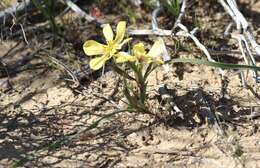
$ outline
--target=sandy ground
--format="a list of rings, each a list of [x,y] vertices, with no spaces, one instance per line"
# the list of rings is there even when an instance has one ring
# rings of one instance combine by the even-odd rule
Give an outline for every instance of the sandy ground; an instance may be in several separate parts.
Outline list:
[[[113,167],[117,168],[136,167],[159,167],[170,168],[174,167],[205,168],[256,168],[260,167],[260,134],[259,129],[260,121],[259,117],[260,109],[259,93],[260,85],[252,81],[252,72],[245,72],[250,88],[244,88],[241,84],[239,76],[232,70],[226,71],[227,77],[221,79],[218,74],[218,70],[210,67],[179,64],[169,65],[169,70],[162,67],[152,74],[149,80],[150,100],[152,112],[158,115],[158,118],[144,114],[130,113],[126,112],[115,115],[100,122],[97,128],[85,131],[91,124],[100,118],[116,110],[124,108],[121,83],[122,79],[108,69],[104,74],[98,72],[82,79],[80,87],[73,87],[65,70],[50,62],[46,61],[46,53],[37,50],[31,46],[27,46],[16,39],[8,39],[0,43],[0,59],[9,69],[0,68],[1,75],[9,71],[9,76],[4,75],[0,76],[0,168],[8,167],[15,162],[25,157],[31,159],[22,166],[27,167]],[[222,46],[217,43],[220,37],[216,35],[223,31],[217,27],[224,27],[223,22],[219,22],[220,17],[225,21],[229,19],[219,8],[216,16],[212,17],[213,8],[208,11],[208,16],[200,20],[202,31],[199,36],[209,49],[217,49]],[[260,17],[260,3],[256,2],[253,6],[247,9],[248,1],[243,1],[246,5],[242,6],[242,11],[252,11],[247,15],[254,24],[258,42],[260,38],[258,29],[260,22],[255,19]],[[243,63],[241,56],[236,54],[230,55],[215,55],[214,58],[225,62]],[[66,135],[78,135],[57,148],[42,148],[62,139]],[[197,56],[204,57],[194,48],[192,53],[186,51],[175,53],[173,57]],[[173,104],[166,101],[158,90],[165,89],[168,97]],[[164,40],[172,53],[174,46],[169,38]],[[233,46],[234,42],[228,40],[225,47]],[[189,40],[182,40],[183,43],[194,47]],[[214,114],[220,119],[216,122],[212,121]],[[198,10],[197,17],[207,14]],[[91,30],[90,26],[83,34]],[[176,110],[177,106],[180,110],[179,114]],[[198,3],[199,8],[204,4]],[[203,8],[208,8],[207,3]],[[19,64],[20,60],[26,61]],[[68,64],[72,67],[76,64]],[[84,40],[89,37],[85,35]]]

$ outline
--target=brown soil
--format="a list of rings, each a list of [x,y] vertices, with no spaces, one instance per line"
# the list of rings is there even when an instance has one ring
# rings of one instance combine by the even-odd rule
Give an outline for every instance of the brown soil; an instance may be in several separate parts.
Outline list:
[[[169,65],[169,69],[162,67],[152,74],[149,80],[151,110],[157,117],[146,114],[141,114],[124,112],[101,121],[97,128],[85,131],[91,124],[100,118],[116,110],[124,108],[121,79],[109,69],[103,74],[99,72],[84,75],[80,77],[80,87],[74,87],[66,70],[61,66],[54,63],[48,56],[52,56],[64,63],[74,71],[88,62],[81,50],[82,42],[88,39],[96,38],[100,31],[96,30],[94,26],[83,23],[72,13],[68,13],[66,20],[68,26],[66,43],[59,39],[60,46],[51,48],[51,44],[45,44],[51,38],[47,33],[38,35],[33,33],[28,35],[29,45],[24,44],[21,37],[7,38],[0,43],[0,168],[9,166],[25,157],[35,156],[22,166],[27,167],[113,167],[117,168],[134,167],[182,167],[199,168],[242,167],[255,168],[260,167],[260,134],[259,129],[260,97],[259,93],[260,87],[251,77],[251,71],[245,73],[249,88],[244,88],[241,84],[240,79],[235,70],[226,70],[227,77],[221,79],[217,69],[200,65],[180,64]],[[220,6],[206,1],[197,1],[189,7],[189,15],[184,19],[192,29],[192,12],[196,13],[197,22],[200,26],[199,38],[209,49],[218,50],[224,47],[233,50],[237,50],[236,43],[231,40],[223,38],[223,32],[230,19]],[[190,40],[184,39],[177,40],[180,45],[179,51],[174,50],[177,44],[166,38],[166,44],[173,57],[192,57],[204,58],[203,54],[199,52]],[[250,5],[249,1],[241,0],[241,10],[254,25],[256,38],[260,39],[259,31],[260,3],[256,2]],[[243,59],[239,54],[227,55],[214,55],[214,59],[224,62],[233,63],[243,63]],[[56,148],[50,149],[42,148],[62,139],[66,135],[76,135],[73,139]],[[126,16],[117,16],[115,11],[105,15],[105,19],[114,24]],[[130,27],[144,27],[148,25],[149,12],[142,18]],[[158,90],[167,88],[167,93],[176,106],[173,106],[161,96]],[[151,44],[151,40],[147,37],[137,38]],[[218,121],[212,121],[214,114],[218,116]],[[177,114],[176,107],[182,112]]]

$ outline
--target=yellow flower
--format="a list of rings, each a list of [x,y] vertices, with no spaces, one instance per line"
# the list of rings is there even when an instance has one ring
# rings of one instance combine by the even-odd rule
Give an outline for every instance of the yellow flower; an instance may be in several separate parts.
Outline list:
[[[122,47],[122,46],[132,39],[130,38],[123,40],[124,38],[126,27],[126,22],[124,21],[120,21],[117,26],[116,32],[116,36],[114,39],[114,34],[110,25],[106,24],[103,29],[103,33],[106,40],[107,45],[101,44],[93,40],[89,40],[84,43],[83,48],[85,54],[89,56],[93,56],[100,55],[99,57],[93,58],[90,62],[90,68],[94,70],[98,70],[99,69],[104,65],[106,61],[113,57],[113,56],[118,57],[117,53]]]
[[[163,64],[164,62],[160,57],[162,56],[164,49],[164,43],[162,39],[161,38],[155,42],[152,47],[148,53],[145,50],[145,48],[143,43],[139,43],[133,46],[133,56],[128,54],[129,53],[121,52],[120,52],[117,54],[118,56],[116,60],[117,63],[121,63],[130,61],[130,62],[134,61],[138,61],[140,63],[142,62],[151,63],[153,62],[157,64]]]

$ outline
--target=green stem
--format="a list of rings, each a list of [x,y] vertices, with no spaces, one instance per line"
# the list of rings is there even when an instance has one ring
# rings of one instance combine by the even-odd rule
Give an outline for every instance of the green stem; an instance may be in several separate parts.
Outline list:
[[[143,74],[143,66],[144,65],[140,64],[138,66],[137,64],[137,69],[136,73],[137,79],[137,83],[139,96],[142,106],[145,106],[146,98],[146,82],[145,78]]]

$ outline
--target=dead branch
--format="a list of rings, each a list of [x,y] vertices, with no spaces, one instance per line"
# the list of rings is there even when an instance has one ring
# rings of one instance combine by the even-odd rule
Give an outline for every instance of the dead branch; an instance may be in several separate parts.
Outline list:
[[[197,47],[206,55],[208,60],[214,62],[215,62],[214,58],[213,60],[209,52],[205,46],[197,39],[198,38],[194,36],[194,34],[196,30],[196,28],[194,29],[190,32],[188,31],[187,27],[180,23],[177,24],[177,26],[183,31],[179,31],[179,32],[175,34],[179,36],[189,37],[193,40]],[[225,74],[223,70],[219,68],[219,71],[222,76],[226,75]]]
[[[97,20],[93,17],[89,15],[80,8],[73,2],[70,0],[64,0],[60,1],[63,2],[72,10],[78,14],[81,18],[85,18],[87,22],[94,23],[98,26],[101,26],[102,24],[101,22]]]
[[[187,2],[187,0],[183,0],[182,3],[181,9],[178,17],[175,22],[174,27],[175,28],[179,22],[180,24],[181,22],[181,21],[184,15],[185,15],[185,11]]]
[[[255,60],[252,54],[254,50],[259,57],[260,55],[260,47],[257,43],[253,35],[252,31],[252,27],[249,26],[249,24],[243,15],[239,10],[237,4],[235,0],[218,0],[218,2],[222,5],[225,10],[231,17],[236,24],[236,28],[239,34],[238,35],[235,33],[231,33],[231,37],[237,40],[239,45],[239,48],[245,61],[247,64],[256,65]],[[258,73],[254,71],[253,73],[253,77],[255,78],[258,83],[259,80]],[[226,36],[230,30],[232,26],[232,24],[230,24],[227,28],[224,34]],[[251,51],[250,44],[251,46],[253,51]]]

